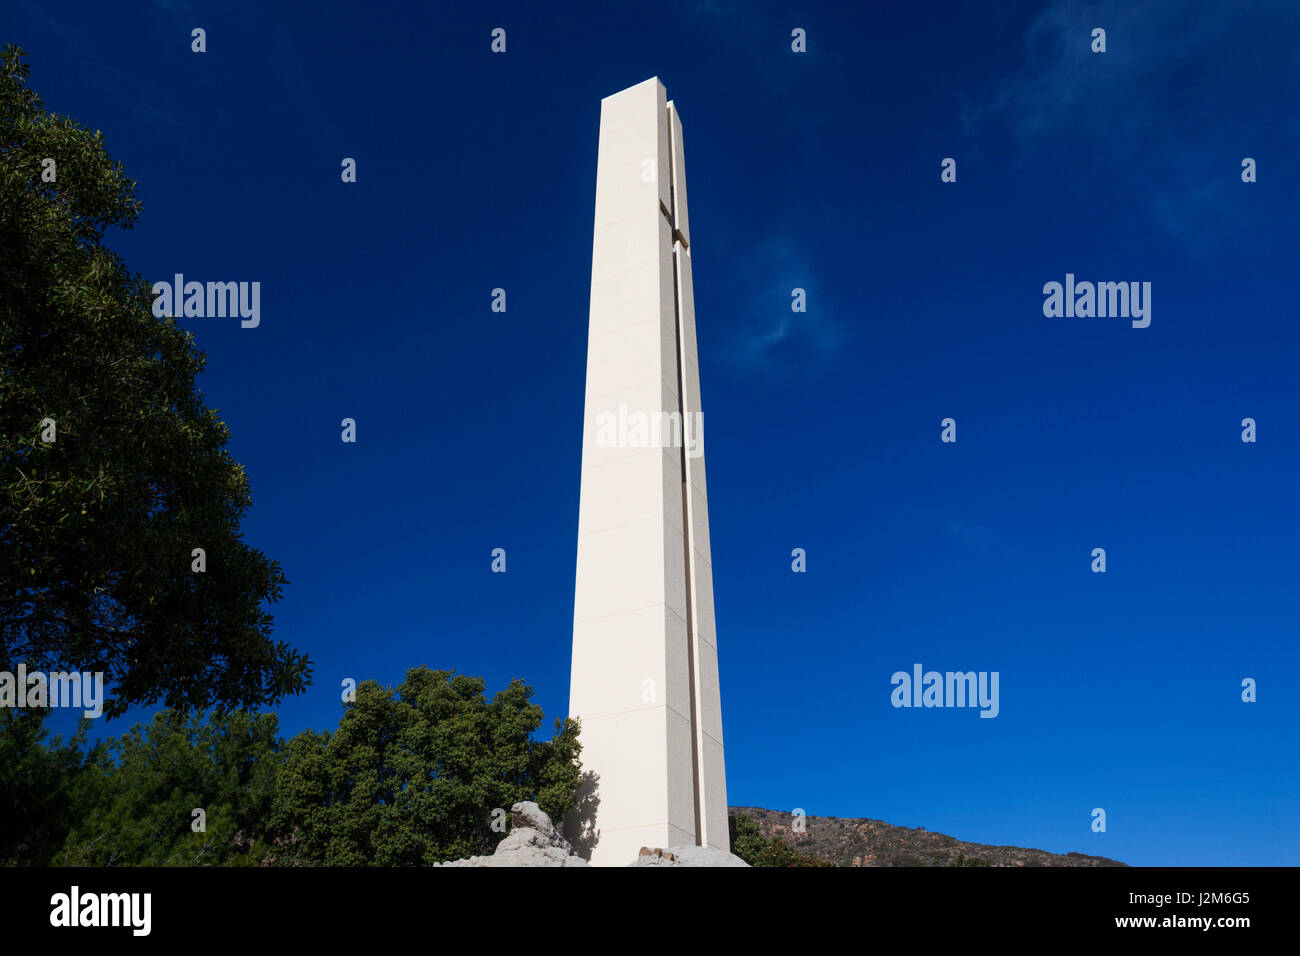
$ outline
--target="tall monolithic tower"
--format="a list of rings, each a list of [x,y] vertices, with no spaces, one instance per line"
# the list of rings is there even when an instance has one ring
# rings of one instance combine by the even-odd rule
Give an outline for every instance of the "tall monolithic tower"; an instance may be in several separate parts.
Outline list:
[[[642,846],[702,845],[729,850],[728,825],[697,356],[681,121],[657,77],[603,99],[600,122],[578,537],[570,713],[582,720],[582,767],[595,775],[594,815],[571,817],[570,834],[596,865],[627,865]]]

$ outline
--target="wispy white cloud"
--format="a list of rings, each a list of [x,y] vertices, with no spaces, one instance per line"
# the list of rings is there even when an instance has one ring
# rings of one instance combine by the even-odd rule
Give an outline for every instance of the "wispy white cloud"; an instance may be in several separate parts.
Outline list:
[[[1231,239],[1233,190],[1239,182],[1239,169],[1224,166],[1224,157],[1206,146],[1208,129],[1220,134],[1238,124],[1249,131],[1249,122],[1226,91],[1242,88],[1241,66],[1257,67],[1251,55],[1237,45],[1244,29],[1266,43],[1280,36],[1294,37],[1300,21],[1300,5],[1251,0],[1222,3],[1172,4],[1155,0],[1095,3],[1057,2],[1044,9],[1025,32],[1022,66],[965,99],[961,119],[965,130],[976,142],[996,128],[1008,129],[1026,163],[1049,142],[1064,135],[1088,144],[1089,158],[1141,200],[1157,225],[1198,253]],[[1300,88],[1300,52],[1292,51],[1270,63],[1266,82],[1276,90]],[[1107,52],[1099,55],[1091,52],[1091,33],[1096,26],[1107,30]],[[1270,124],[1297,124],[1294,110]],[[1243,155],[1249,155],[1249,136],[1243,134]]]
[[[1128,0],[1088,5],[1061,0],[1045,8],[1029,26],[1023,39],[1024,65],[968,101],[962,120],[970,133],[991,120],[1008,120],[1025,145],[1065,127],[1103,132],[1105,144],[1124,149],[1136,138],[1125,134],[1169,118],[1161,99],[1171,78],[1186,71],[1232,71],[1240,62],[1226,46],[1228,29],[1244,21],[1257,21],[1261,30],[1270,21],[1289,21],[1295,25],[1297,8],[1259,0],[1237,0],[1233,3],[1180,5],[1154,0]],[[1099,26],[1107,31],[1107,53],[1091,52],[1091,31]],[[1190,108],[1197,94],[1189,90],[1183,95]]]
[[[821,296],[822,286],[812,265],[812,257],[790,240],[773,237],[746,251],[735,250],[728,255],[735,270],[728,284],[742,323],[735,345],[728,351],[734,362],[746,370],[763,369],[791,361],[819,363],[833,355],[847,337],[847,326],[833,317],[830,304]],[[793,289],[806,290],[806,312],[792,312]]]

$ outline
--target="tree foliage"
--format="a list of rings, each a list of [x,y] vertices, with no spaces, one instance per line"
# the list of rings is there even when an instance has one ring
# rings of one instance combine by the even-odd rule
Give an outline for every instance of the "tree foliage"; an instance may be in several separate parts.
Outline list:
[[[88,757],[84,750],[87,724],[83,721],[77,734],[69,742],[57,737],[47,742],[48,733],[44,725],[50,711],[0,708],[0,866],[49,862],[63,843],[66,834],[75,824],[88,801],[87,778],[83,768],[99,754],[94,749]]]
[[[46,710],[0,710],[0,865],[419,865],[493,851],[513,803],[533,799],[558,822],[573,806],[581,775],[576,721],[557,720],[551,741],[534,739],[544,719],[527,685],[517,680],[488,700],[484,680],[421,667],[410,671],[396,690],[364,682],[333,732],[305,731],[287,741],[279,739],[276,715],[214,710],[204,717],[165,710],[119,737],[85,748],[85,725],[72,741],[46,740]],[[195,809],[203,810],[204,829],[195,828]]]
[[[373,682],[362,682],[334,734],[305,732],[289,742],[272,818],[273,829],[297,839],[289,856],[295,861],[336,865],[419,865],[491,852],[503,833],[491,827],[494,809],[506,812],[516,802],[533,799],[556,821],[571,810],[580,780],[578,726],[573,720],[557,720],[552,741],[533,740],[544,719],[541,708],[531,702],[532,690],[518,679],[488,701],[482,679],[422,667],[410,670],[398,689],[383,689]]]
[[[118,715],[131,704],[161,702],[178,709],[224,706],[252,709],[303,689],[309,673],[308,659],[270,637],[272,618],[264,605],[279,599],[285,579],[278,564],[240,539],[240,521],[252,502],[245,472],[226,450],[229,431],[194,386],[206,359],[175,321],[152,316],[150,286],[101,242],[108,226],[130,229],[141,214],[134,183],[107,153],[103,135],[46,110],[27,84],[28,69],[17,47],[0,51],[0,668],[25,659],[32,668],[102,672],[113,692],[104,712]],[[194,548],[205,549],[206,572],[190,570]]]
[[[248,865],[257,863],[267,854],[266,821],[275,792],[279,757],[278,718],[273,714],[252,715],[236,711],[213,713],[207,718],[163,710],[146,726],[136,725],[125,735],[109,742],[88,765],[82,789],[88,794],[85,811],[68,833],[62,849],[52,862],[62,865]]]

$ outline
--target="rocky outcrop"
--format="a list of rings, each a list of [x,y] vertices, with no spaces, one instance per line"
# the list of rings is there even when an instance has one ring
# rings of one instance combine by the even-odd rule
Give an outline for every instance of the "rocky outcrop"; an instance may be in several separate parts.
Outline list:
[[[477,856],[435,865],[451,867],[540,867],[589,866],[588,862],[573,854],[571,846],[553,825],[548,815],[534,802],[520,802],[511,807],[511,830],[490,856]]]
[[[541,867],[590,866],[588,862],[573,853],[574,849],[535,802],[520,802],[511,807],[511,830],[497,846],[492,855],[473,857],[434,865],[449,867]],[[640,856],[628,866],[748,866],[741,859],[723,850],[691,846],[680,846],[667,849],[642,848]]]
[[[572,856],[575,850],[554,825],[548,815],[534,802],[529,801],[513,804],[511,815],[511,833],[503,841],[503,845],[522,832],[532,830],[548,846],[560,849]],[[529,835],[530,845],[536,845],[534,836]]]
[[[664,866],[707,867],[749,867],[747,863],[730,852],[716,848],[689,845],[671,847],[667,849],[642,847],[637,860],[627,865],[634,867]]]

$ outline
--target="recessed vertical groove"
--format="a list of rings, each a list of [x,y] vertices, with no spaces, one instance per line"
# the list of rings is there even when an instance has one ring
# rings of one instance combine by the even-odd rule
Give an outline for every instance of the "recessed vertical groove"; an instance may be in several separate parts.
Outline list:
[[[675,323],[675,346],[678,390],[677,409],[681,422],[679,456],[682,486],[682,525],[683,531],[687,653],[691,751],[691,783],[696,845],[707,846],[703,826],[702,787],[698,733],[699,727],[692,562],[692,554],[694,545],[690,515],[686,450],[687,422],[684,341],[681,310],[682,295],[680,274],[677,263],[677,251],[673,246],[679,234],[676,219],[676,158],[679,145],[675,142],[672,115],[670,111],[665,118],[669,141],[669,196],[672,209],[670,244],[673,272],[673,300]]]

